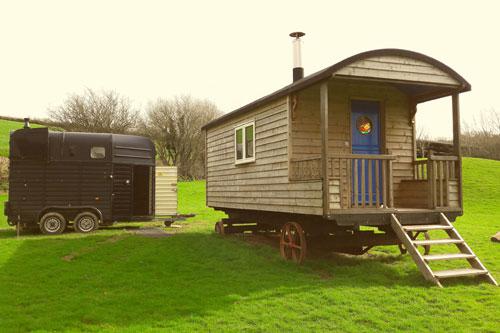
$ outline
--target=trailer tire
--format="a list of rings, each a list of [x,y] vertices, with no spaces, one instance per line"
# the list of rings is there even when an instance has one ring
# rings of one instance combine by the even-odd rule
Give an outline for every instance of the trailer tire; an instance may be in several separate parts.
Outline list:
[[[59,213],[55,212],[48,212],[41,217],[39,225],[40,229],[43,234],[51,235],[56,234],[61,234],[65,230],[67,223],[65,217]]]
[[[87,233],[91,232],[97,229],[98,229],[99,223],[99,219],[94,213],[86,211],[77,215],[74,220],[74,229],[76,232]]]

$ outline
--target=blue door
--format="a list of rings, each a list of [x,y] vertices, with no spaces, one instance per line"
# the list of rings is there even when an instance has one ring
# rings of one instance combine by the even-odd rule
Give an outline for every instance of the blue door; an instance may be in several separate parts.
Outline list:
[[[380,154],[381,149],[380,142],[380,106],[379,102],[373,101],[352,100],[351,105],[351,122],[352,144],[352,154]],[[379,165],[379,172],[377,176],[375,173],[375,163],[380,163],[377,161],[373,161],[370,168],[367,160],[357,160],[357,168],[353,165],[353,176],[356,169],[358,176],[358,203],[362,203],[362,181],[365,185],[365,202],[376,203],[376,176],[379,180],[378,184],[382,184],[381,177],[381,165]],[[361,163],[364,163],[365,173],[364,179],[362,179],[362,167]],[[353,180],[353,198],[352,202],[355,202],[354,197],[355,193],[354,188],[355,185]],[[369,188],[371,187],[372,197],[369,196]],[[369,173],[371,173],[371,184],[369,184]],[[382,203],[380,196],[379,203]]]

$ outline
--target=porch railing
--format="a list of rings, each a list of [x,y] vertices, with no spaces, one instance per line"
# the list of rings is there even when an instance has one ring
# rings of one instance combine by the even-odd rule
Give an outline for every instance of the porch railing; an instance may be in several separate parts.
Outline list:
[[[393,175],[392,168],[392,162],[397,157],[390,155],[354,154],[345,154],[341,155],[331,155],[328,159],[328,179],[333,181],[329,190],[330,194],[330,206],[343,209],[352,208],[387,208],[394,207]],[[290,180],[299,181],[321,180],[321,157],[314,156],[305,158],[296,159],[292,159],[290,165]]]
[[[340,189],[340,207],[344,209],[347,208],[389,208],[394,206],[392,162],[396,156],[388,155],[356,154],[345,154],[343,155],[334,155],[329,158],[329,177],[333,179],[339,179]]]
[[[452,201],[458,201],[459,171],[460,165],[458,156],[441,156],[431,155],[426,159],[418,160],[414,162],[414,179],[427,181],[428,201],[429,208],[446,207],[452,206]]]

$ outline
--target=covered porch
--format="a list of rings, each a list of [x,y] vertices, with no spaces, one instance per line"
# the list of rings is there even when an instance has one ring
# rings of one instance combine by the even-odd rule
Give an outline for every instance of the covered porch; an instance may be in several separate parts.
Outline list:
[[[325,201],[328,207],[328,215],[350,211],[359,211],[369,209],[394,211],[408,208],[429,209],[443,211],[448,210],[452,211],[461,210],[461,205],[459,193],[460,187],[460,160],[458,156],[444,156],[432,155],[424,159],[415,160],[413,172],[414,178],[401,180],[398,190],[394,191],[393,162],[397,160],[397,155],[385,154],[362,155],[358,154],[345,154],[341,155],[330,155],[326,158],[327,162],[327,177]],[[307,181],[322,180],[323,157],[308,157],[306,158],[291,159],[290,165],[291,181]]]
[[[377,59],[367,65],[367,61],[351,68],[338,70],[328,78],[289,97],[290,102],[289,177],[291,182],[322,182],[323,216],[328,217],[349,213],[386,213],[400,211],[418,211],[453,212],[459,215],[462,211],[462,194],[459,93],[465,90],[464,84],[449,74],[435,68],[431,64],[405,59]],[[446,155],[430,154],[427,158],[417,159],[416,152],[415,115],[419,103],[450,96],[451,100],[450,110],[453,118],[453,153]],[[373,122],[358,124],[354,114],[356,101],[368,101],[379,107]],[[377,136],[375,149],[357,148],[359,134],[361,142],[370,135]],[[378,66],[378,70],[369,71],[363,67]]]

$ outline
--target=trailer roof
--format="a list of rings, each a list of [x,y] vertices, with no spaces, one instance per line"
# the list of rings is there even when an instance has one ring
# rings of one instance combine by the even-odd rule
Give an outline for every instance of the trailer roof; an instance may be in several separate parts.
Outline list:
[[[93,160],[99,160],[117,163],[145,165],[155,165],[155,148],[150,139],[142,136],[102,133],[66,132],[56,132],[50,131],[46,128],[31,128],[17,130],[11,134],[10,153],[12,159],[36,159],[86,161]],[[100,147],[104,148],[103,157],[91,157],[93,147]]]
[[[303,89],[327,79],[331,78],[334,73],[347,66],[357,61],[372,57],[389,56],[400,56],[422,61],[434,66],[447,74],[459,83],[458,92],[463,92],[471,90],[471,85],[465,79],[452,69],[443,63],[433,58],[417,52],[400,49],[378,49],[357,54],[341,61],[331,66],[303,78],[272,93],[254,101],[244,106],[226,114],[204,125],[201,129],[206,129],[224,122],[229,119],[247,112],[278,98],[286,96],[292,93]]]

